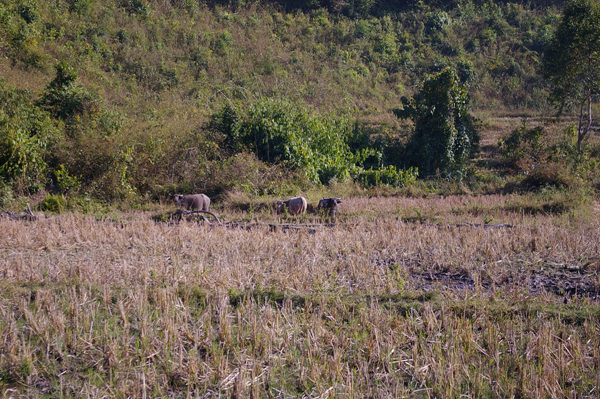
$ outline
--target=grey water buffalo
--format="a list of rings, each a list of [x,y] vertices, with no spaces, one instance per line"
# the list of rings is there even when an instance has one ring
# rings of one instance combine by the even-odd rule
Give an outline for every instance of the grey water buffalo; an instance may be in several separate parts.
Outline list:
[[[303,197],[295,197],[285,201],[277,201],[276,206],[277,213],[283,213],[286,208],[291,215],[297,216],[306,212],[307,208],[307,200]]]
[[[317,212],[319,212],[328,213],[331,217],[335,217],[336,216],[338,204],[341,203],[341,197],[337,198],[322,198],[319,202],[317,208]]]
[[[169,198],[173,200],[177,206],[183,207],[188,210],[192,210],[195,211],[199,210],[204,211],[209,211],[210,203],[210,198],[204,194],[196,194],[188,195],[176,194],[172,194]]]

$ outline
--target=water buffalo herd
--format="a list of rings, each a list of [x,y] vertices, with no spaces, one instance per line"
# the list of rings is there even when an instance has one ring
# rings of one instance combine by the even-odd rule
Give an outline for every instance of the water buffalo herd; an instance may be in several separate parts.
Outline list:
[[[209,211],[210,203],[210,198],[204,194],[193,194],[189,195],[175,194],[169,196],[170,200],[174,201],[177,206],[193,211]],[[298,216],[307,212],[307,200],[303,197],[299,196],[283,201],[278,200],[275,205],[275,209],[278,214],[286,212],[293,216]],[[325,216],[336,217],[338,205],[341,203],[341,198],[329,197],[331,198],[321,198],[316,209],[317,213]]]

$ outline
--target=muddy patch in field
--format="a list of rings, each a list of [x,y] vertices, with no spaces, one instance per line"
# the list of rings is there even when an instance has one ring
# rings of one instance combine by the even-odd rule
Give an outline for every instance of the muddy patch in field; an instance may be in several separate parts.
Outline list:
[[[475,281],[469,276],[462,273],[438,272],[426,272],[428,273],[413,274],[411,278],[413,285],[419,289],[427,291],[443,288],[453,290],[474,290],[476,287]],[[483,290],[489,288],[482,285]]]
[[[542,295],[548,293],[563,297],[567,300],[574,298],[588,298],[592,300],[600,300],[600,258],[580,262],[562,263],[547,261],[538,262],[534,264],[525,264],[518,262],[503,268],[501,272],[479,273],[457,268],[449,269],[434,264],[427,266],[428,262],[423,263],[424,259],[397,259],[377,262],[393,269],[401,266],[405,267],[407,280],[416,290],[431,291],[441,289],[462,291],[467,290],[493,291],[504,288],[514,288],[526,291],[533,295]]]
[[[590,267],[590,263],[582,265],[573,264],[571,265],[560,265],[548,263],[536,270],[531,270],[526,283],[529,288],[530,292],[535,294],[539,293],[548,292],[567,298],[573,297],[584,298],[588,298],[596,300],[600,300],[600,279],[598,275],[598,271],[594,267]]]
[[[546,270],[532,271],[522,274],[517,273],[504,279],[502,283],[495,283],[488,279],[483,279],[477,282],[468,275],[460,273],[438,272],[417,273],[411,274],[410,279],[413,287],[426,291],[435,290],[441,288],[452,290],[472,290],[479,289],[483,291],[489,291],[505,287],[514,287],[522,289],[527,289],[530,294],[537,295],[551,293],[566,299],[575,298],[588,298],[594,300],[600,300],[600,285],[597,274],[569,270],[560,271],[550,271]]]

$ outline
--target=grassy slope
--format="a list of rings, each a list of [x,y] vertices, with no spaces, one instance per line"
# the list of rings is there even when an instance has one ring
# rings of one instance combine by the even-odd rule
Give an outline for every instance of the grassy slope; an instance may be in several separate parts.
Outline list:
[[[129,115],[133,109],[142,112],[155,100],[189,107],[195,105],[203,109],[224,98],[244,101],[261,94],[302,100],[319,110],[357,108],[361,113],[383,112],[398,104],[398,98],[416,88],[424,73],[449,63],[471,63],[477,78],[474,90],[477,106],[483,108],[537,106],[542,97],[533,97],[533,88],[544,90],[534,75],[544,45],[557,21],[557,10],[552,8],[532,10],[519,5],[478,7],[466,5],[445,13],[426,6],[409,12],[377,18],[350,20],[323,12],[286,14],[254,6],[234,12],[219,8],[210,9],[189,4],[147,3],[143,12],[134,13],[123,3],[112,3],[99,0],[84,2],[87,6],[80,9],[61,1],[52,6],[42,3],[36,6],[38,18],[26,25],[14,10],[8,24],[7,47],[3,50],[18,63],[9,67],[11,81],[39,91],[52,75],[51,65],[57,61],[68,61],[81,72],[85,85],[97,90],[112,104],[124,108]],[[19,72],[30,78],[24,68],[38,69],[37,79],[20,79]],[[443,22],[434,24],[439,13]],[[6,10],[18,7],[7,3]]]
[[[478,7],[463,6],[446,13],[427,7],[395,15],[355,20],[339,18],[324,12],[286,14],[254,6],[234,12],[219,8],[209,9],[182,3],[180,8],[165,2],[147,3],[147,11],[136,14],[121,4],[98,0],[85,2],[81,10],[62,0],[51,6],[43,2],[35,7],[38,18],[26,25],[14,10],[6,25],[7,41],[3,50],[8,57],[1,60],[2,70],[10,83],[39,92],[53,76],[52,64],[63,60],[76,67],[85,86],[101,95],[108,105],[127,115],[132,133],[151,127],[176,132],[187,124],[218,109],[226,101],[249,102],[262,95],[291,99],[310,105],[321,113],[351,111],[361,118],[371,118],[379,123],[391,121],[390,109],[399,105],[400,95],[411,95],[425,74],[449,64],[459,64],[468,69],[476,108],[490,110],[539,107],[544,104],[544,86],[536,76],[541,51],[557,21],[557,10],[552,8],[531,10],[519,5]],[[430,21],[438,14],[444,16],[439,26]],[[7,14],[18,6],[6,3]]]

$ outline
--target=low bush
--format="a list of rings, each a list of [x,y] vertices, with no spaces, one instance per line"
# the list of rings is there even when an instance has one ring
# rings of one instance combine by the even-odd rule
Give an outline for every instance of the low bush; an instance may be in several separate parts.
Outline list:
[[[593,188],[598,166],[600,162],[591,149],[581,152],[577,150],[575,126],[570,125],[558,132],[547,129],[542,126],[536,126],[529,129],[523,121],[523,125],[514,130],[507,138],[500,140],[499,144],[502,156],[507,164],[509,169],[521,176],[520,182],[511,185],[507,190],[537,191],[549,188],[574,189],[578,190],[583,187]]]
[[[513,130],[507,138],[500,140],[498,144],[504,158],[511,163],[515,167],[527,160],[534,163],[539,161],[542,153],[545,151],[543,138],[546,132],[542,126],[528,128],[524,120],[522,124],[519,128]]]
[[[569,174],[562,164],[558,163],[543,163],[536,166],[532,171],[527,173],[520,185],[528,190],[542,189],[547,187],[564,188],[573,188],[575,180],[575,176]]]
[[[303,190],[312,184],[296,173],[280,165],[269,165],[258,159],[253,153],[241,152],[221,161],[214,163],[203,184],[203,191],[212,196],[220,197],[231,191],[244,192],[252,196],[275,196]]]
[[[418,169],[412,167],[407,170],[400,170],[392,165],[379,169],[371,169],[358,172],[354,178],[357,181],[365,188],[382,185],[387,186],[398,187],[396,188],[411,186],[416,182],[418,175]]]
[[[49,149],[55,143],[60,140],[60,132],[49,113],[38,107],[33,102],[33,93],[26,90],[20,90],[0,79],[0,177],[6,182],[19,194],[33,193],[44,187],[47,181],[48,160],[50,156]]]
[[[53,172],[55,176],[58,189],[64,194],[77,191],[80,187],[81,183],[80,179],[76,176],[70,174],[66,168],[61,164],[58,169]]]
[[[60,195],[51,194],[47,194],[43,201],[38,204],[37,209],[41,211],[56,213],[60,213],[64,212],[67,208],[67,201],[64,196]]]

